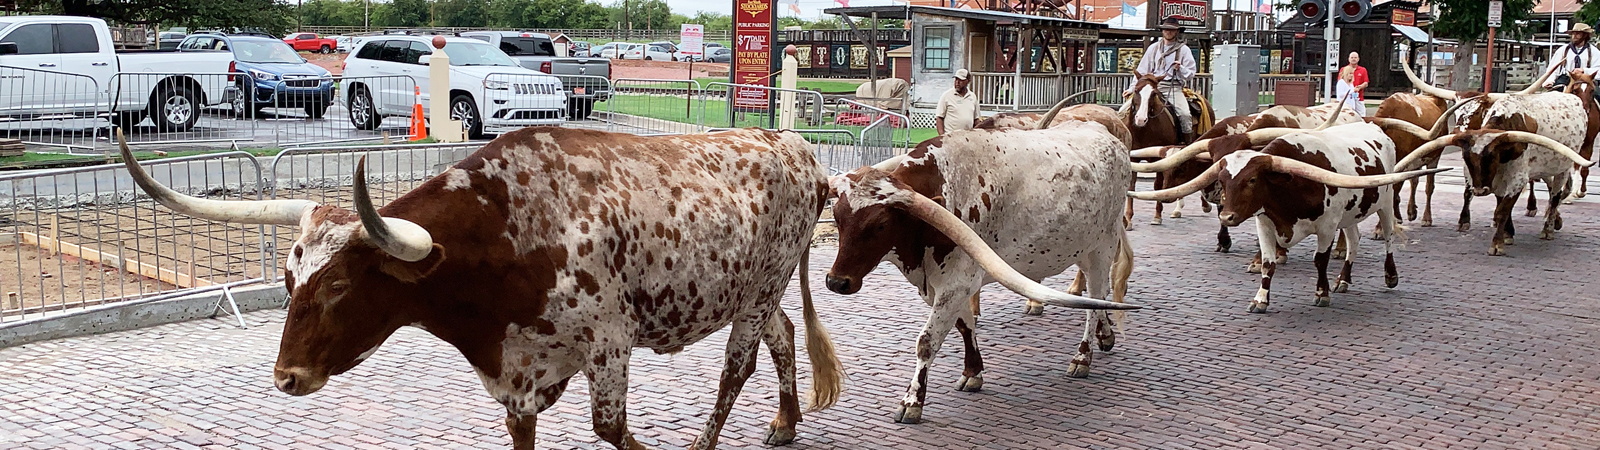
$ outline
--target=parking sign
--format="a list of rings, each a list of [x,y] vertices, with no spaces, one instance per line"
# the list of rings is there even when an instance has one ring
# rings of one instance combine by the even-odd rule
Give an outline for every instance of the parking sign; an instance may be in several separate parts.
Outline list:
[[[679,51],[681,55],[695,57],[703,56],[703,36],[704,26],[700,24],[681,24]]]

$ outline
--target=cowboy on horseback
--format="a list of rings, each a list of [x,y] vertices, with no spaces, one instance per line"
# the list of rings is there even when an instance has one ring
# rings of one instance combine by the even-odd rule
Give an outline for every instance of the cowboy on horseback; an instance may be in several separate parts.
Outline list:
[[[1197,66],[1192,51],[1183,41],[1177,40],[1183,29],[1175,17],[1165,18],[1159,27],[1163,37],[1148,47],[1144,53],[1136,70],[1136,74],[1151,75],[1163,78],[1157,89],[1175,114],[1184,142],[1191,142],[1194,136],[1195,122],[1189,108],[1189,103],[1183,92],[1188,80],[1196,74]],[[1124,92],[1124,96],[1133,95],[1131,85],[1129,90]]]
[[[1552,57],[1546,69],[1547,72],[1563,66],[1565,70],[1560,70],[1557,76],[1546,81],[1542,87],[1554,90],[1561,89],[1570,82],[1569,72],[1583,70],[1592,74],[1594,68],[1600,67],[1600,51],[1591,44],[1590,39],[1594,30],[1588,24],[1580,23],[1575,25],[1567,31],[1570,40],[1568,44],[1559,47],[1552,53]]]

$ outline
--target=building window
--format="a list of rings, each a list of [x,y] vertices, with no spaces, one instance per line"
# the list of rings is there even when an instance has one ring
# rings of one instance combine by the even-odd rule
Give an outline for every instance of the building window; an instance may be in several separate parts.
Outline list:
[[[924,27],[923,58],[923,65],[925,70],[951,70],[952,27]]]

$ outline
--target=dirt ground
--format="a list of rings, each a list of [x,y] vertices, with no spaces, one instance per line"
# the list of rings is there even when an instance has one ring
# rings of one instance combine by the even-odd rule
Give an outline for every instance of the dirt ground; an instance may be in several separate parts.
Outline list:
[[[9,320],[24,312],[31,314],[101,304],[101,299],[130,297],[177,289],[173,285],[138,276],[113,267],[68,256],[53,255],[39,247],[28,245],[0,245],[0,287],[0,315]]]

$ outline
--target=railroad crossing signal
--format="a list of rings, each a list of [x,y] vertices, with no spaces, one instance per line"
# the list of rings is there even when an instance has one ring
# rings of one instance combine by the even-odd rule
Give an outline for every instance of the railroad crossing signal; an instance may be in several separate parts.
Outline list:
[[[1336,21],[1344,23],[1358,23],[1366,19],[1371,10],[1371,0],[1333,0],[1335,7],[1330,8],[1329,0],[1298,0],[1297,10],[1302,19],[1308,23],[1315,24],[1325,22],[1330,9],[1333,9]]]

